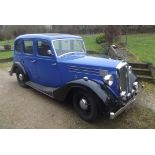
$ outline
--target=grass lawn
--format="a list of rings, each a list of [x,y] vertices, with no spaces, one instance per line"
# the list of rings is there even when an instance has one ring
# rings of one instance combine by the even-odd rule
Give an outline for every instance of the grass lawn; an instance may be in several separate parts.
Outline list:
[[[115,120],[115,124],[116,122],[120,125],[117,125],[121,128],[138,129],[154,129],[155,127],[155,112],[145,107],[139,105],[138,107],[137,105],[133,107],[127,111],[126,116],[125,113],[123,114]]]
[[[136,59],[144,62],[149,62],[153,64],[155,67],[155,34],[135,34],[131,35],[128,35],[128,46],[129,52],[130,52],[136,56],[134,57],[138,58]],[[124,39],[123,37],[125,36],[121,37]]]
[[[93,35],[79,35],[82,36],[85,42],[85,44],[87,51],[93,51],[97,53],[99,53],[104,50],[102,48],[99,44],[96,43],[96,37],[101,34],[95,34]],[[14,42],[14,40],[9,40],[7,41],[0,41],[0,46],[2,46],[8,43],[12,46],[13,46]]]
[[[11,51],[8,51],[4,52],[0,52],[0,59],[2,59],[9,58],[13,56],[13,52]],[[14,40],[8,40],[6,41],[0,41],[0,46],[3,46],[9,43],[13,48]]]
[[[133,56],[132,55],[131,61],[139,61],[152,63],[155,67],[155,33],[153,34],[138,34],[128,35],[128,43],[127,47],[129,51]],[[83,39],[84,39],[87,51],[95,51],[92,53],[99,54],[103,52],[103,48],[98,44],[96,42],[96,37],[101,34],[96,34],[94,35],[82,35]],[[125,40],[124,36],[122,36],[122,40]]]
[[[6,45],[7,44],[11,44],[9,45],[13,46],[14,42],[13,38],[12,40],[0,41],[0,46]]]
[[[94,35],[80,35],[83,37],[87,51],[89,51],[95,53],[102,53],[103,51],[103,47],[102,49],[101,45],[96,43],[96,37],[101,34],[96,34]]]
[[[7,62],[5,63],[0,63],[0,70],[8,71],[9,68],[10,70],[11,65],[12,67],[13,62]]]
[[[153,34],[138,34],[128,35],[128,48],[130,53],[134,55],[133,59],[135,59],[135,61],[151,62],[155,67],[155,33]],[[104,49],[100,46],[102,45],[96,43],[96,37],[101,34],[96,34],[92,35],[79,35],[82,36],[85,42],[86,48],[89,53],[95,54],[99,54],[103,53]],[[0,53],[0,59],[2,58],[6,58],[12,56],[12,54],[11,52],[8,52],[4,53]],[[8,41],[0,41],[0,45],[3,45],[7,43]],[[8,40],[12,47],[13,45],[14,40]],[[124,37],[126,36],[122,36],[122,40],[124,40]]]
[[[13,52],[11,51],[8,51],[4,52],[0,52],[0,59],[2,59],[9,58],[13,56]]]
[[[90,53],[101,53],[103,51],[103,47],[102,49],[101,45],[97,44],[96,41],[96,37],[101,34],[96,34],[92,35],[79,35],[82,36],[85,42],[85,44],[87,51],[90,51]],[[13,47],[14,40],[10,40],[8,41],[0,41],[0,46],[2,46],[8,43],[9,41],[9,44]],[[8,54],[0,54],[0,58],[4,56],[4,57]]]

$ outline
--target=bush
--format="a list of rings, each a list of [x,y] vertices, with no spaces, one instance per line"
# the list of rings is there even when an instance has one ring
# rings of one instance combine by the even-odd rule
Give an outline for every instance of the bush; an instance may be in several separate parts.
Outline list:
[[[4,49],[9,51],[10,49],[11,51],[11,45],[7,45],[9,44],[5,45],[4,44]]]
[[[96,37],[96,43],[99,44],[106,42],[105,41],[105,35],[103,34]]]

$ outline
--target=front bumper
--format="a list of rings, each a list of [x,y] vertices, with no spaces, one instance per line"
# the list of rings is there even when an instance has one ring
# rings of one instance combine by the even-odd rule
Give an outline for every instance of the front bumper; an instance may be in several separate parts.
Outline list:
[[[118,116],[123,112],[128,109],[132,104],[133,106],[133,103],[136,99],[136,95],[139,93],[143,90],[144,86],[142,83],[140,86],[136,91],[136,92],[132,97],[126,104],[125,102],[125,105],[120,108],[115,112],[110,112],[110,119],[114,119]]]
[[[122,107],[114,113],[115,112],[110,112],[110,119],[114,119],[118,116],[124,111],[130,107],[132,105],[136,98],[135,99],[135,95],[133,98],[128,101],[125,105],[125,106]]]

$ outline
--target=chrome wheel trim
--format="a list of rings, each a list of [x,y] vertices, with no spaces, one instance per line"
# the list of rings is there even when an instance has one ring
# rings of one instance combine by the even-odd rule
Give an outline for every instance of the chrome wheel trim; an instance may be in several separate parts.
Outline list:
[[[88,109],[88,105],[87,100],[82,98],[79,102],[80,108],[84,110],[87,110]]]
[[[20,73],[19,76],[20,81],[23,81],[23,74]]]

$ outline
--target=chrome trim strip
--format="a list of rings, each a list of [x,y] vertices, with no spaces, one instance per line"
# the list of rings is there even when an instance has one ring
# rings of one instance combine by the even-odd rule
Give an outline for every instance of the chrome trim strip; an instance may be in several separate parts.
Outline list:
[[[92,70],[92,68],[79,66],[67,66],[70,68],[81,69]],[[100,71],[102,69],[94,69],[93,67],[93,70]]]
[[[83,73],[87,74],[91,74],[99,76],[101,76],[100,71],[101,73],[102,69],[95,69],[84,67],[80,67],[82,66],[78,67],[80,66],[68,66],[69,71],[72,72]]]
[[[76,71],[74,72],[78,71],[90,73],[95,73],[99,75],[99,72],[88,70],[75,69],[69,68],[70,71]]]
[[[99,76],[101,75],[98,74],[87,72],[78,71],[70,70],[70,72],[81,73],[89,75],[89,74]]]

